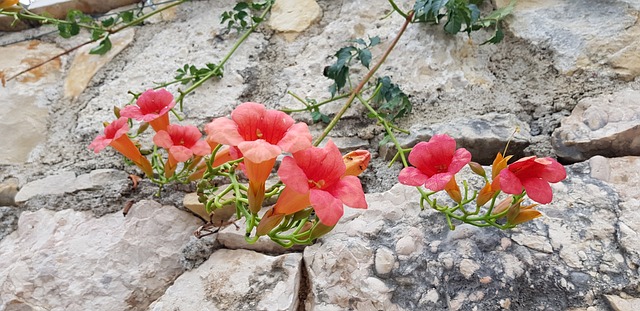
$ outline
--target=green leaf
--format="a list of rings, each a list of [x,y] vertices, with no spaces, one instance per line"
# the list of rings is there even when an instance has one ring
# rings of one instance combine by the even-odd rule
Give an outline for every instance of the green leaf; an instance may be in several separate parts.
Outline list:
[[[100,38],[105,32],[104,30],[100,29],[93,29],[91,33],[91,38],[92,40],[96,40]]]
[[[125,11],[118,14],[118,16],[120,16],[124,23],[130,23],[134,18],[134,13],[131,11]]]
[[[91,49],[89,53],[90,54],[104,55],[106,53],[112,48],[112,45],[110,40],[108,36],[106,38],[101,41],[100,41],[99,45]]]
[[[241,11],[249,8],[249,5],[245,2],[239,2],[234,6],[233,10],[237,11]]]
[[[380,44],[381,40],[380,40],[379,36],[369,37],[370,42],[369,47],[372,47],[377,45]]]
[[[356,39],[351,41],[353,42],[361,45],[366,46],[366,42],[363,40],[365,39],[359,38]]]
[[[497,44],[498,43],[502,41],[504,37],[504,34],[500,27],[497,27],[495,32],[493,36],[489,39],[481,44],[482,45],[489,43]]]
[[[108,27],[112,26],[115,22],[115,18],[111,17],[107,19],[101,21],[102,26],[104,27]]]
[[[447,5],[450,0],[417,0],[414,6],[415,15],[414,16],[414,20],[418,21],[427,22],[431,22],[438,23],[439,15],[440,10],[446,5]]]
[[[362,49],[364,50],[359,50],[358,57],[363,65],[367,68],[369,68],[370,62],[372,57],[371,52],[367,49]]]
[[[462,25],[461,17],[458,17],[460,16],[454,14],[450,14],[446,24],[445,23],[444,29],[447,33],[451,34],[455,34],[461,31]]]

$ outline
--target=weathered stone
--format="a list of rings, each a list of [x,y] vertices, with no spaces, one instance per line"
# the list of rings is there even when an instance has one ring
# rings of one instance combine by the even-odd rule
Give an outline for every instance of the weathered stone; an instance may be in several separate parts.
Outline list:
[[[0,164],[16,164],[25,162],[33,148],[45,141],[48,115],[48,107],[50,103],[47,93],[39,90],[50,88],[58,82],[61,72],[62,62],[59,58],[46,64],[21,75],[6,83],[6,87],[0,87],[0,102],[4,103],[0,115],[0,140]],[[0,48],[2,59],[0,63],[0,75],[7,79],[21,71],[45,61],[64,51],[54,45],[34,40],[27,42],[23,42]]]
[[[19,213],[21,212],[20,210],[12,207],[4,206],[0,206],[0,241],[9,234],[14,231],[17,225]]]
[[[405,136],[399,136],[398,140],[403,148],[410,148],[422,141],[427,141],[435,134],[447,134],[456,140],[458,148],[466,148],[472,155],[472,160],[482,164],[491,164],[497,152],[502,152],[509,141],[508,153],[517,156],[521,156],[523,151],[529,144],[531,140],[528,124],[521,121],[515,116],[511,114],[490,113],[483,116],[457,119],[444,123],[429,125],[415,125],[410,128],[411,135]],[[392,143],[380,146],[380,156],[388,160],[392,159],[396,153],[396,148]]]
[[[211,220],[215,224],[225,224],[235,213],[236,209],[234,204],[227,205],[220,209],[213,210],[213,216],[210,216],[206,211],[205,205],[199,201],[199,196],[195,193],[190,193],[184,196],[183,205],[188,209],[199,216],[203,219],[207,221]],[[230,192],[225,198],[234,197]]]
[[[611,184],[620,196],[621,201],[620,206],[621,212],[618,223],[621,245],[631,257],[629,264],[631,269],[636,269],[640,268],[640,202],[640,190],[637,185],[640,184],[640,157],[627,157],[607,159],[600,157],[595,157],[590,160],[590,164],[592,172],[596,168],[601,171],[607,171],[608,174],[599,176],[598,178]]]
[[[629,288],[634,292],[640,283],[636,269],[627,265],[635,260],[620,245],[616,238],[617,222],[623,218],[615,191],[603,182],[591,178],[588,165],[581,163],[567,167],[568,177],[565,181],[552,185],[554,192],[554,202],[537,208],[547,216],[508,231],[457,224],[455,231],[449,231],[447,223],[443,216],[431,209],[420,212],[417,190],[399,184],[386,193],[367,194],[368,210],[351,210],[332,231],[315,244],[306,248],[304,256],[312,289],[306,304],[307,309],[357,309],[411,310],[424,309],[479,310],[499,310],[503,308],[541,309],[562,310],[591,307],[604,311],[606,307],[602,295],[620,288]],[[378,253],[380,249],[395,250],[392,255],[398,257],[392,269],[379,280],[386,286],[376,287],[362,281],[379,275]],[[423,237],[414,242],[419,251],[404,255],[398,254],[397,242],[412,234],[413,229],[423,233]],[[362,221],[375,230],[354,232],[352,224],[359,228]],[[459,179],[475,178],[466,167]],[[375,226],[379,222],[384,222],[385,226]]]
[[[153,301],[158,298],[182,271],[179,261],[179,251],[188,240],[197,222],[192,216],[171,206],[163,207],[152,201],[142,201],[135,205],[125,218],[119,212],[95,219],[91,213],[66,210],[58,212],[42,209],[35,212],[23,212],[19,220],[18,229],[0,242],[0,309],[14,310],[38,306],[51,310],[144,310]]]
[[[37,180],[28,183],[22,187],[15,197],[15,203],[22,203],[37,195],[54,195],[68,193],[72,193],[79,190],[90,190],[108,186],[116,180],[127,179],[127,175],[124,171],[109,169],[97,169],[88,174],[84,174],[77,177],[73,172],[66,171]]]
[[[609,304],[614,311],[633,311],[640,310],[640,298],[623,298],[619,296],[613,295],[605,295],[606,298]]]
[[[75,98],[79,96],[87,86],[96,72],[109,62],[133,41],[135,33],[134,29],[130,28],[110,36],[112,47],[106,54],[102,55],[89,54],[91,50],[97,46],[99,42],[81,47],[76,53],[73,61],[65,79],[64,90],[64,96],[67,98]]]
[[[552,142],[558,157],[567,161],[582,161],[596,155],[601,155],[607,157],[615,157],[629,155],[640,155],[640,91],[627,90],[608,95],[603,95],[596,97],[582,99],[572,112],[570,116],[563,120],[561,126],[553,132]]]
[[[606,2],[595,0],[542,0],[522,2],[517,4],[512,17],[506,21],[514,35],[530,41],[534,44],[551,48],[555,53],[555,67],[565,73],[571,73],[581,69],[595,69],[600,68],[605,64],[604,68],[617,74],[625,80],[631,80],[640,74],[640,62],[638,62],[638,52],[640,44],[637,39],[640,35],[640,26],[637,22],[637,16],[640,9],[636,0],[615,0]],[[496,0],[498,7],[506,6],[510,0]]]
[[[283,33],[287,39],[292,40],[297,36],[297,34],[305,30],[322,17],[322,10],[315,0],[282,0],[276,2],[271,10],[271,15],[268,21],[268,25],[275,31]]]
[[[184,273],[166,291],[163,296],[148,307],[149,311],[200,310],[297,310],[301,271],[301,254],[297,253],[287,254],[274,257],[246,250],[230,250],[222,249],[213,253],[209,259],[198,268]]]
[[[0,183],[0,206],[11,206],[15,205],[15,198],[18,191],[18,179],[12,178]]]

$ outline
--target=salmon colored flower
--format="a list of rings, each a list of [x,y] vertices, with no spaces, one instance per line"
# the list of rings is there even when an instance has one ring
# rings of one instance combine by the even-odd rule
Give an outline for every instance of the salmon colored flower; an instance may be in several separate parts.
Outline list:
[[[179,162],[184,162],[190,159],[194,156],[204,156],[211,153],[210,147],[204,140],[200,140],[202,133],[194,126],[185,126],[170,124],[167,129],[157,132],[153,139],[154,143],[158,146],[167,149],[169,154],[167,162],[165,164],[165,177],[169,178],[172,176]]]
[[[234,147],[237,147],[244,157],[244,170],[249,180],[248,198],[250,210],[255,213],[259,211],[264,199],[265,183],[276,161],[276,157],[284,151],[294,153],[311,147],[311,135],[307,125],[303,123],[297,123],[288,115],[278,110],[268,110],[261,104],[248,102],[240,105],[231,113],[231,119],[225,118],[219,118],[215,119],[205,127],[209,140]]]
[[[492,164],[492,177],[493,183],[486,183],[485,185],[480,191],[477,196],[477,201],[476,199],[477,206],[482,206],[492,199],[495,194],[499,191],[498,179],[496,178],[503,169],[507,167],[508,160],[512,157],[511,155],[505,157],[499,152],[494,160]],[[478,171],[478,168],[474,169]]]
[[[518,195],[522,193],[524,188],[525,192],[532,200],[541,204],[546,204],[551,202],[553,195],[549,183],[554,183],[562,181],[566,178],[566,172],[563,166],[554,159],[548,157],[542,158],[538,158],[534,156],[530,156],[519,160],[509,165],[498,174],[497,187],[505,193]]]
[[[434,135],[429,142],[422,142],[417,144],[412,150],[409,155],[409,162],[416,167],[408,167],[403,169],[399,175],[399,181],[403,184],[413,186],[419,186],[423,185],[427,188],[433,191],[448,190],[454,190],[453,185],[449,183],[457,172],[470,162],[471,158],[471,154],[464,148],[456,149],[456,144],[455,140],[446,134]]]
[[[156,132],[163,130],[167,130],[169,123],[169,117],[168,113],[176,104],[171,93],[164,89],[155,90],[151,89],[148,89],[139,96],[135,105],[129,105],[120,110],[120,115],[128,118],[132,118],[139,121],[148,122]]]
[[[112,147],[136,164],[148,177],[153,177],[153,170],[151,165],[147,158],[142,155],[139,150],[126,134],[129,130],[128,122],[128,118],[124,117],[121,117],[105,127],[104,134],[96,137],[89,146],[89,148],[94,150],[96,154],[108,146]]]
[[[324,148],[313,147],[294,153],[292,157],[288,156],[284,158],[278,172],[279,177],[286,186],[275,204],[273,214],[282,214],[286,215],[295,213],[307,207],[312,206],[321,222],[328,227],[336,224],[343,214],[343,204],[355,208],[368,208],[360,181],[356,176],[345,175],[346,167],[338,149],[333,142],[329,141]]]

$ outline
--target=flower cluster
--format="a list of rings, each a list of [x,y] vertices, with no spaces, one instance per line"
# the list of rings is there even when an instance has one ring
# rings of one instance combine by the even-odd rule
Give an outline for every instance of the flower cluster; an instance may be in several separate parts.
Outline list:
[[[207,135],[203,140],[201,131],[195,126],[174,124],[170,122],[169,114],[175,105],[172,94],[163,89],[146,91],[138,96],[136,103],[116,110],[117,119],[105,127],[104,134],[96,137],[89,147],[97,153],[107,146],[111,146],[140,168],[151,181],[161,185],[171,182],[197,182],[199,194],[209,213],[231,202],[236,205],[238,215],[247,221],[247,238],[250,243],[262,235],[267,235],[282,245],[307,244],[332,229],[343,215],[343,204],[355,208],[367,208],[362,186],[357,176],[365,170],[370,160],[369,151],[358,150],[342,156],[337,146],[331,140],[322,148],[314,147],[308,126],[304,123],[297,123],[284,112],[267,109],[261,104],[248,102],[238,105],[229,118],[220,116],[203,127]],[[128,134],[132,120],[141,122],[137,135],[149,126],[155,131],[151,161],[144,156],[137,145]],[[279,156],[284,155],[277,173],[281,181],[267,190],[267,182]],[[229,185],[221,191],[210,182],[216,175],[229,178]],[[277,196],[277,202],[265,212],[261,212],[266,199]],[[233,199],[222,199],[228,193],[233,193]],[[247,185],[239,182],[242,178],[248,179]]]
[[[249,102],[241,104],[234,109],[229,117],[219,117],[204,126],[206,138],[196,126],[171,123],[169,115],[175,105],[172,94],[163,89],[146,91],[138,96],[136,104],[115,110],[117,119],[105,125],[104,134],[96,137],[89,147],[97,153],[109,145],[141,169],[152,182],[162,185],[172,182],[197,182],[199,198],[209,213],[230,204],[236,206],[236,216],[246,221],[246,240],[253,243],[261,236],[267,236],[281,245],[309,244],[332,229],[344,214],[344,205],[365,210],[368,206],[358,175],[367,168],[372,155],[366,150],[356,150],[343,156],[336,145],[330,140],[322,147],[313,146],[310,132],[306,123],[298,123],[284,112],[267,109],[261,104]],[[507,229],[540,216],[535,204],[523,205],[526,197],[540,204],[550,203],[553,195],[549,183],[559,182],[567,176],[562,165],[550,158],[527,157],[508,164],[511,157],[498,153],[493,163],[490,179],[481,165],[471,161],[471,153],[463,148],[457,148],[454,139],[446,135],[435,135],[427,142],[419,142],[411,151],[407,159],[413,166],[406,166],[398,175],[399,183],[417,187],[421,194],[420,206],[424,209],[425,204],[444,214],[453,230],[452,219],[479,226],[491,226]],[[467,165],[485,181],[483,187],[476,191],[470,191],[466,180],[461,188],[455,176]],[[145,131],[149,126],[154,130],[153,145],[149,161],[133,138]],[[444,190],[454,205],[446,206],[431,196]],[[278,158],[277,180],[267,187]],[[136,135],[128,135],[134,120],[140,121]],[[225,177],[228,181],[226,186],[218,187],[215,177]],[[476,207],[469,210],[465,205],[473,203]]]
[[[406,167],[399,174],[400,183],[412,186],[423,186],[432,192],[426,192],[419,187],[422,196],[420,205],[424,207],[424,202],[439,211],[444,213],[451,227],[451,218],[475,225],[484,226],[489,225],[501,228],[509,228],[541,216],[540,212],[534,209],[537,204],[522,206],[525,197],[541,204],[551,203],[553,194],[549,183],[557,183],[566,178],[566,172],[563,166],[554,159],[546,157],[541,159],[533,156],[520,159],[510,164],[507,163],[512,156],[505,157],[499,152],[493,162],[491,171],[492,179],[488,178],[482,166],[471,161],[471,154],[464,148],[456,149],[456,141],[447,135],[434,135],[429,142],[418,143],[411,151],[408,158],[413,167]],[[461,192],[455,176],[465,165],[469,165],[472,171],[484,178],[485,184],[469,198],[469,191],[465,181],[464,196]],[[456,204],[452,207],[439,205],[431,196],[443,189]],[[469,212],[464,205],[475,201],[475,209]],[[510,194],[496,205],[498,197],[501,193]],[[501,218],[506,218],[506,222],[500,223]],[[486,210],[481,208],[490,203]]]

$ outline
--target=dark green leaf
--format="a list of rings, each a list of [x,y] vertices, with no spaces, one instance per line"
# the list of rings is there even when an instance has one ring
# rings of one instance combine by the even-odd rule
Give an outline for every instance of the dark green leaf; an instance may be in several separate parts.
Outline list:
[[[461,17],[457,16],[459,15],[450,14],[446,24],[445,23],[444,29],[447,33],[451,34],[455,34],[461,31],[462,25]]]
[[[370,62],[372,57],[371,52],[367,49],[362,49],[364,50],[360,50],[358,54],[358,57],[363,65],[367,68],[369,68]]]
[[[91,33],[91,36],[92,40],[96,40],[100,38],[105,32],[104,30],[100,29],[93,29]]]
[[[106,53],[112,48],[112,45],[110,40],[109,37],[104,37],[106,38],[101,41],[100,41],[99,45],[91,49],[89,53],[90,54],[104,55]]]
[[[359,38],[356,39],[351,41],[353,42],[361,45],[366,46],[366,42],[363,40],[365,39]]]
[[[369,46],[372,47],[377,45],[380,44],[380,40],[379,36],[369,37],[370,42]]]
[[[234,6],[233,10],[237,11],[241,11],[249,8],[249,5],[245,2],[239,2]]]
[[[108,27],[112,26],[115,22],[115,19],[112,17],[101,21],[102,26],[104,27]]]
[[[489,39],[481,44],[483,45],[489,43],[497,44],[498,43],[502,41],[504,37],[504,34],[502,30],[498,27],[497,27],[495,32],[493,36]]]

